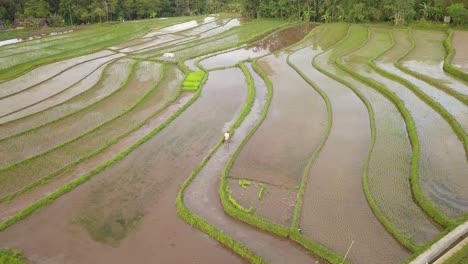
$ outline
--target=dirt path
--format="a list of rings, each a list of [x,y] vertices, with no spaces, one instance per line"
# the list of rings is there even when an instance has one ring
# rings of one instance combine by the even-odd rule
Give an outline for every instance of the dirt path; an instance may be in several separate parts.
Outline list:
[[[333,119],[332,128],[328,139],[311,168],[308,182],[305,189],[303,204],[299,226],[307,237],[344,256],[353,239],[355,243],[347,258],[353,263],[400,263],[409,255],[385,229],[374,215],[368,204],[362,188],[362,181],[363,167],[370,142],[370,128],[369,117],[366,107],[351,89],[321,73],[311,65],[312,59],[322,52],[318,49],[313,52],[296,53],[291,56],[291,62],[297,66],[327,94],[330,99],[332,106]],[[319,65],[334,74],[338,73],[332,64],[323,63]],[[321,56],[327,58],[329,51]],[[337,75],[343,76],[342,72]]]
[[[461,70],[467,72],[468,72],[468,49],[467,45],[468,41],[468,31],[459,30],[455,30],[457,31],[454,31],[453,44],[455,50],[455,54],[454,58],[452,62],[453,66],[457,67]]]
[[[228,160],[237,148],[241,142],[258,121],[266,100],[267,89],[261,78],[248,66],[254,77],[256,88],[257,88],[255,101],[251,111],[242,124],[236,131],[235,136],[229,144],[229,148],[227,145],[221,146],[206,165],[189,185],[184,194],[184,202],[188,208],[203,219],[248,248],[270,263],[320,263],[315,262],[316,258],[310,256],[306,250],[299,247],[289,240],[277,237],[250,226],[233,218],[225,213],[219,198],[219,192],[220,176]]]
[[[212,72],[200,98],[166,128],[132,152],[123,160],[95,176],[94,178],[23,221],[0,233],[0,245],[22,249],[30,260],[39,263],[62,263],[66,259],[68,263],[145,263],[149,260],[160,263],[241,263],[241,259],[198,230],[193,229],[178,217],[174,203],[180,185],[219,139],[225,126],[238,115],[246,95],[246,89],[239,89],[238,80],[243,77],[239,69],[233,69],[220,72]]]

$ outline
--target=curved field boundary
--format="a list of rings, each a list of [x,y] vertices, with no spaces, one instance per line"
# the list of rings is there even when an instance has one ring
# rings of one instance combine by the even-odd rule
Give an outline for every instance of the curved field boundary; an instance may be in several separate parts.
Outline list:
[[[57,122],[75,114],[79,113],[96,105],[103,100],[110,97],[125,87],[133,76],[135,70],[136,64],[134,61],[129,67],[129,73],[123,83],[116,89],[111,93],[107,95],[99,100],[85,107],[81,108],[76,111],[70,113],[59,118],[35,127],[30,128],[18,133],[0,139],[0,142],[19,136],[36,131],[41,128],[46,126]],[[105,72],[112,64],[119,60],[115,60],[107,65],[106,68],[101,75],[98,81],[90,90],[102,83]],[[29,117],[39,114],[40,112],[27,116],[1,124],[0,127],[3,125],[8,124],[12,122],[17,122]],[[69,101],[66,101],[53,107],[56,107],[64,104]]]
[[[97,126],[90,130],[74,138],[53,147],[43,152],[33,156],[27,158],[21,161],[14,163],[6,165],[0,168],[0,172],[8,171],[21,164],[26,163],[34,159],[47,154],[65,145],[73,142],[95,131],[106,124],[111,122],[116,119],[128,113],[146,98],[147,96],[155,87],[146,92],[140,99],[127,109],[118,115],[109,120],[103,122]],[[134,77],[135,72],[133,68],[131,73],[122,85],[116,92],[127,86],[129,81]],[[41,127],[43,127],[52,123],[55,123],[63,119],[63,118],[56,120],[47,124],[34,128],[31,132],[37,131]],[[158,82],[160,81],[165,71],[161,66],[161,76]],[[76,113],[81,112],[85,109],[82,109]],[[136,64],[133,65],[136,66]]]
[[[225,246],[229,248],[242,257],[252,263],[266,263],[263,259],[247,248],[198,216],[188,209],[183,202],[183,193],[190,183],[206,165],[210,159],[223,143],[222,137],[215,146],[211,149],[209,153],[195,169],[189,177],[185,180],[180,189],[177,196],[176,201],[177,212],[182,219],[192,226],[193,226],[212,237]],[[234,131],[243,121],[250,111],[255,98],[255,89],[251,75],[246,69],[244,65],[240,63],[240,67],[245,75],[248,85],[248,96],[240,114],[230,130],[231,135],[233,135],[235,131]],[[199,87],[203,87],[204,82],[206,82],[208,73],[206,73],[204,79]],[[202,88],[200,88],[197,94],[198,97]]]
[[[118,57],[113,59],[112,59],[101,64],[100,64],[93,70],[84,76],[82,78],[71,84],[67,87],[63,89],[56,93],[46,97],[33,103],[15,110],[4,115],[0,116],[0,118],[3,118],[8,116],[19,112],[28,108],[39,104],[48,100],[56,97],[72,88],[79,83],[97,71],[103,66],[117,60],[121,58],[122,57]],[[65,101],[65,102],[71,100],[74,96]],[[48,109],[52,107],[49,107],[42,110],[41,111],[47,110]],[[13,121],[16,120],[15,118]],[[17,94],[21,92],[16,93]],[[30,115],[25,116],[26,117]]]
[[[399,232],[386,217],[385,217],[373,198],[368,183],[368,171],[370,159],[373,151],[376,139],[376,131],[374,118],[371,119],[371,142],[364,166],[363,181],[363,187],[365,195],[371,208],[376,216],[389,232],[404,246],[412,252],[416,251],[417,247],[410,239]],[[379,83],[371,79],[361,75],[354,71],[344,64],[341,58],[355,51],[353,50],[341,55],[341,57],[336,59],[335,64],[341,69],[350,74],[353,78],[366,84],[373,88],[378,92],[382,94],[394,104],[405,119],[409,135],[413,146],[415,140],[418,141],[414,122],[410,116],[412,124],[408,125],[408,117],[405,118],[404,113],[410,113],[404,106],[404,103],[394,95],[390,95],[391,93],[388,89]],[[365,43],[356,50],[358,50],[364,47],[369,41],[371,32],[367,27],[368,37]],[[413,154],[413,158],[411,164],[415,163]],[[416,139],[412,138],[412,136],[416,135]],[[386,52],[386,50],[382,52],[382,54]],[[392,44],[389,49],[392,48]]]
[[[172,98],[163,106],[160,109],[153,113],[141,122],[129,130],[108,142],[106,145],[102,146],[98,149],[93,151],[75,161],[44,177],[43,177],[36,181],[11,194],[0,198],[0,202],[5,202],[13,200],[16,197],[27,192],[32,189],[49,181],[60,174],[71,170],[84,160],[87,160],[97,155],[116,143],[121,139],[127,136],[138,129],[142,127],[145,123],[165,109],[177,99],[182,91],[182,86],[179,86],[177,94]],[[149,91],[137,102],[126,112],[116,117],[111,120],[104,122],[108,123],[124,115],[143,102],[146,97],[156,88],[165,75],[166,67],[164,64],[162,68],[162,72],[160,79],[156,85]],[[55,148],[56,149],[80,138],[86,135],[83,134],[78,137],[68,142],[66,142]],[[99,128],[99,126],[91,131],[86,133],[88,134],[95,130]],[[52,149],[40,155],[44,155],[53,150]],[[103,123],[100,127],[105,125]]]
[[[446,55],[443,66],[444,71],[459,79],[464,81],[468,81],[468,73],[465,72],[455,67],[451,64],[455,54],[455,50],[452,44],[453,36],[453,30],[449,29],[447,33],[448,34],[446,39],[443,43],[444,47],[446,51]]]
[[[404,107],[404,103],[393,93],[389,91],[385,91],[390,95],[386,96],[396,103],[401,112],[407,126],[408,133],[413,150],[413,155],[411,165],[411,175],[410,180],[414,197],[423,210],[433,219],[438,223],[445,227],[453,227],[459,223],[463,219],[451,219],[446,216],[435,207],[432,202],[426,199],[419,184],[419,170],[420,148],[419,141],[415,124],[408,110]],[[378,59],[383,53],[367,63],[369,66],[382,76],[398,82],[407,87],[417,96],[440,114],[443,118],[447,120],[447,117],[443,115],[445,109],[422,92],[415,86],[408,81],[396,75],[379,68],[374,61]],[[391,34],[392,46],[394,45],[394,41],[393,34]],[[467,138],[465,133],[463,142],[466,142]],[[465,143],[465,154],[467,150],[467,144]]]
[[[465,155],[468,155],[468,135],[462,128],[458,121],[442,106],[439,103],[423,92],[416,86],[407,80],[396,75],[391,73],[386,73],[387,77],[391,76],[390,78],[406,86],[415,94],[422,100],[431,107],[437,112],[447,121],[454,131],[460,140],[463,142],[465,150]],[[400,61],[410,53],[415,47],[414,41],[410,36],[412,47],[408,51],[399,58],[395,64],[398,68],[408,74],[412,75],[421,80],[426,81],[427,77],[421,76],[425,79],[420,78],[419,74],[411,71],[401,65]],[[376,68],[382,72],[384,71],[379,68],[372,62],[370,64],[371,67]],[[428,84],[435,86],[430,80]],[[392,41],[394,41],[393,34],[392,35]]]
[[[75,67],[91,61],[108,57],[113,56],[114,56],[118,53],[114,53],[107,55],[90,59],[80,62],[69,67],[63,69],[54,75],[47,78],[48,79],[41,80],[41,81],[23,89],[6,95],[0,96],[0,100],[6,98],[10,97],[25,91],[42,84],[52,79],[69,70]],[[80,79],[80,81],[85,78],[87,77],[86,75],[84,78]]]
[[[21,252],[20,251],[7,248],[2,248],[4,249],[0,249],[0,263],[7,264],[24,264],[25,262],[24,257],[23,257]]]
[[[401,62],[408,55],[415,49],[415,42],[410,28],[408,28],[408,33],[411,44],[411,48],[404,54],[395,62],[395,66],[402,71],[415,77],[435,87],[452,96],[458,100],[468,106],[468,96],[460,93],[451,89],[440,82],[430,77],[413,71],[403,66]],[[445,68],[445,61],[444,66]]]
[[[69,192],[78,186],[84,183],[100,172],[104,170],[108,167],[123,159],[135,149],[147,141],[167,126],[190,106],[200,96],[201,90],[199,90],[196,95],[191,98],[189,102],[182,107],[169,118],[156,128],[125,150],[120,152],[110,159],[89,172],[75,179],[41,199],[33,203],[24,209],[8,219],[0,223],[0,232],[19,221],[27,217],[36,211],[50,204],[61,196]],[[182,88],[179,85],[179,90]]]

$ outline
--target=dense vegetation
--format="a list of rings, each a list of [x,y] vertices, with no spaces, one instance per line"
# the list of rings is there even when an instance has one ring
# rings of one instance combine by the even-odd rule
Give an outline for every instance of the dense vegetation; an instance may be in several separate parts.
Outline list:
[[[388,21],[394,21],[398,24],[402,24],[412,20],[422,20],[443,21],[444,16],[450,16],[453,24],[460,25],[468,25],[468,0],[72,0],[0,0],[0,19],[11,23],[15,18],[32,17],[44,17],[48,18],[49,25],[78,24],[107,21],[128,20],[159,17],[204,14],[224,11],[233,12],[242,12],[244,16],[253,17],[287,18],[328,22],[339,21],[357,22]]]

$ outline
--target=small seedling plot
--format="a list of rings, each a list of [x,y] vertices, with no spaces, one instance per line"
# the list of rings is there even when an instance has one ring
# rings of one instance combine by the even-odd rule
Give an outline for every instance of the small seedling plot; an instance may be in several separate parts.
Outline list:
[[[197,91],[200,86],[201,82],[205,75],[205,72],[201,71],[197,71],[199,72],[193,72],[189,73],[183,83],[183,90],[188,91]]]

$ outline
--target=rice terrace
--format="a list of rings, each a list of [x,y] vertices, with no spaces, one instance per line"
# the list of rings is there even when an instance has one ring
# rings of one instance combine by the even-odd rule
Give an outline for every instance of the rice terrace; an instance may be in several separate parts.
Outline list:
[[[78,0],[6,0],[0,2],[0,264],[121,263],[241,263],[468,264],[468,1],[379,0],[375,1],[347,0]]]

